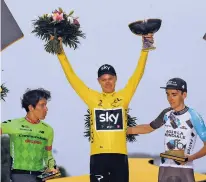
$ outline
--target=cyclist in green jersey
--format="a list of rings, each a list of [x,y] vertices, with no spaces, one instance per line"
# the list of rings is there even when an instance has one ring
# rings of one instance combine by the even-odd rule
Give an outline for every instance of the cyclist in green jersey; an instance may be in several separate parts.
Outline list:
[[[1,124],[1,133],[10,135],[10,145],[11,167],[11,176],[12,182],[37,182],[36,177],[42,173],[46,168],[48,172],[49,171],[57,172],[55,161],[52,154],[52,147],[53,139],[54,135],[53,128],[46,123],[42,121],[46,117],[48,109],[47,106],[47,101],[50,100],[51,96],[49,91],[42,89],[37,89],[33,90],[27,90],[23,97],[21,102],[23,107],[27,113],[25,117],[20,118],[6,121]]]

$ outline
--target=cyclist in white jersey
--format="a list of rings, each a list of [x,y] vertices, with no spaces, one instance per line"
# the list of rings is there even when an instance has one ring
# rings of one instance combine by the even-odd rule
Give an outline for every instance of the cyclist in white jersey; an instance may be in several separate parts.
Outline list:
[[[193,163],[194,160],[204,157],[206,154],[206,128],[204,122],[202,118],[195,110],[188,107],[184,105],[184,100],[187,96],[187,85],[185,81],[179,78],[173,78],[168,81],[166,87],[160,87],[166,89],[167,98],[169,103],[171,107],[163,110],[157,118],[149,124],[139,125],[135,127],[129,127],[127,131],[128,134],[143,134],[150,133],[164,125],[165,129],[165,151],[173,150],[184,151],[185,156],[189,157],[187,163],[180,163],[174,160],[170,159],[162,158],[161,161],[158,180],[160,182],[195,182],[194,176]],[[203,142],[204,146],[197,152],[193,154],[192,152],[195,145],[197,134]]]

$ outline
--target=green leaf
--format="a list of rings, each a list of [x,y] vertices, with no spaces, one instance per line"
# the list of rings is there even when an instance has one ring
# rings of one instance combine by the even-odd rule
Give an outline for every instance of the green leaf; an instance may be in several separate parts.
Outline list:
[[[63,13],[63,9],[59,7],[59,11]]]
[[[70,12],[68,16],[71,16],[74,12],[74,10],[70,11]]]

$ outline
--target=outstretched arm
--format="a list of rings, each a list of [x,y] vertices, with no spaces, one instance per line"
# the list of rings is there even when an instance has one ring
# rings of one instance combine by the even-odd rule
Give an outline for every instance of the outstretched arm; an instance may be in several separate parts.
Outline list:
[[[127,134],[146,134],[150,133],[164,125],[164,116],[167,112],[171,110],[171,108],[166,108],[168,109],[164,109],[159,115],[156,119],[149,124],[138,125],[134,127],[129,127],[127,130]]]
[[[150,133],[156,129],[154,129],[149,125],[151,124],[141,124],[143,125],[139,125],[134,127],[129,127],[127,130],[127,134],[145,134]]]
[[[141,53],[140,57],[138,61],[138,63],[133,74],[130,78],[128,82],[123,91],[124,91],[125,95],[125,97],[127,98],[128,104],[134,94],[138,85],[139,84],[142,77],[144,73],[146,63],[148,55],[149,50],[142,50]],[[153,36],[151,35],[146,35],[148,36],[144,36],[148,39],[152,41],[153,41]]]
[[[87,105],[88,103],[88,99],[90,98],[91,92],[95,92],[86,86],[82,80],[77,76],[72,67],[62,47],[62,52],[59,54],[57,54],[59,60],[66,77],[69,82],[78,95],[82,98]]]

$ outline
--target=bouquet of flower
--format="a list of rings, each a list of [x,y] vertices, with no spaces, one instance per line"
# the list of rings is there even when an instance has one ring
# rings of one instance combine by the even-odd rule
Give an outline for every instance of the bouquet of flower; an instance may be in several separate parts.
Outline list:
[[[71,48],[73,47],[74,49],[78,48],[79,41],[79,37],[84,38],[85,38],[85,34],[80,30],[80,24],[78,20],[78,17],[73,17],[73,15],[74,11],[72,11],[68,14],[66,14],[60,7],[59,10],[56,10],[51,13],[53,14],[45,14],[37,19],[33,21],[34,30],[32,31],[36,36],[41,38],[42,40],[46,41],[45,48],[46,51],[53,54],[57,54],[61,52],[62,50],[61,44],[60,40],[65,46],[69,46]]]

